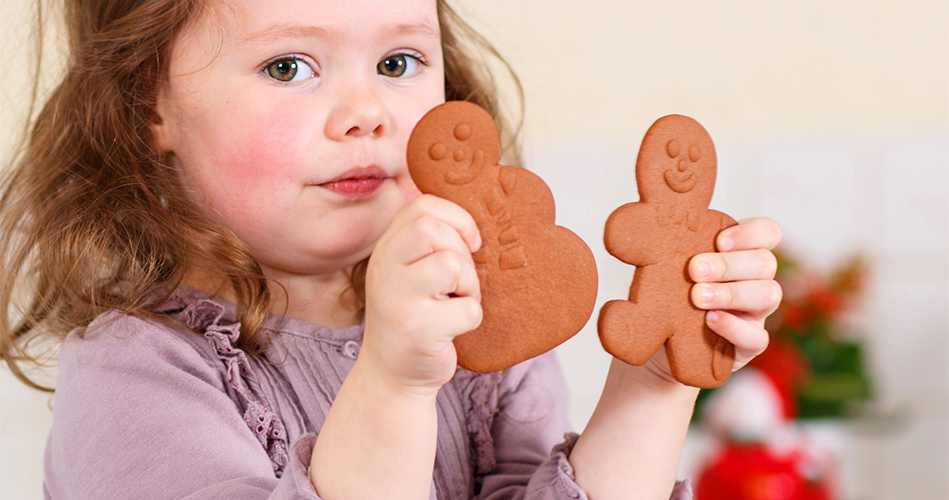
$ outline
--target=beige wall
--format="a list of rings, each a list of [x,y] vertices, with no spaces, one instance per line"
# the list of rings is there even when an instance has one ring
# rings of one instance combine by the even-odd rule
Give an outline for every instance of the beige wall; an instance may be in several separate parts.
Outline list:
[[[944,0],[806,0],[628,1],[466,0],[461,8],[509,59],[522,78],[528,93],[528,138],[553,139],[594,135],[606,138],[625,137],[628,130],[644,130],[654,118],[674,112],[690,115],[717,129],[726,128],[754,134],[769,130],[794,128],[851,129],[855,134],[872,127],[932,125],[949,126],[949,3]]]
[[[949,3],[944,0],[778,0],[658,1],[588,0],[583,2],[540,0],[455,0],[456,7],[499,48],[521,77],[527,91],[528,121],[525,136],[530,142],[589,136],[595,140],[627,137],[626,130],[644,130],[654,118],[674,112],[691,115],[713,128],[752,134],[791,128],[821,128],[859,134],[878,127],[949,127]],[[32,0],[6,0],[0,3],[0,44],[0,68],[4,68],[0,98],[0,130],[10,130],[25,111],[24,93],[30,66],[25,56]],[[0,136],[1,151],[9,151],[10,133]]]
[[[522,78],[527,96],[527,121],[523,137],[529,166],[548,180],[558,202],[558,222],[578,232],[595,251],[601,276],[600,302],[624,295],[633,271],[605,254],[601,242],[603,221],[613,208],[636,197],[631,171],[642,134],[654,119],[673,112],[697,117],[715,138],[721,164],[714,206],[738,218],[764,214],[780,220],[789,246],[819,267],[857,250],[872,257],[876,269],[860,326],[870,351],[881,402],[914,417],[899,432],[867,438],[850,448],[873,458],[847,465],[848,498],[945,498],[949,493],[945,472],[949,464],[946,422],[949,417],[949,47],[949,3],[944,0],[677,0],[655,1],[603,0],[454,0],[459,11],[497,46]],[[41,448],[50,419],[46,397],[29,392],[0,369],[0,490],[14,498],[39,498]],[[0,1],[0,158],[7,160],[27,107],[30,0]],[[574,424],[582,427],[596,400],[608,360],[589,327],[559,350],[572,388]],[[45,68],[55,72],[62,55],[52,47]]]

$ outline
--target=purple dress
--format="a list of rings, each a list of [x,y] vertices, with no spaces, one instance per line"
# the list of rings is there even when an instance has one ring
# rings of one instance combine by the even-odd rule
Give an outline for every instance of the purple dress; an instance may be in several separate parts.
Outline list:
[[[273,336],[273,346],[260,358],[252,358],[234,346],[239,330],[233,304],[183,288],[158,310],[177,322],[161,322],[115,313],[104,314],[86,328],[70,333],[61,348],[53,424],[46,448],[44,493],[47,499],[319,499],[306,474],[313,446],[334,397],[358,355],[363,327],[332,329],[293,319],[270,317],[265,327]],[[507,373],[478,374],[459,369],[437,396],[438,438],[430,499],[586,499],[586,493],[577,485],[567,458],[577,436],[569,431],[566,384],[555,356],[549,353],[512,367]],[[673,493],[672,499],[691,499],[691,485],[680,482]]]

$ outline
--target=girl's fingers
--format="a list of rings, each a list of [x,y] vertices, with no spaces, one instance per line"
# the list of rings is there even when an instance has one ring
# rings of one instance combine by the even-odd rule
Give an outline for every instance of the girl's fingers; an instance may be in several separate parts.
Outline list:
[[[751,218],[740,221],[738,225],[722,230],[716,238],[716,247],[719,252],[727,252],[739,250],[764,249],[771,250],[779,244],[782,238],[782,233],[778,224],[770,218]]]
[[[783,292],[781,287],[775,280],[749,280],[730,283],[700,283],[693,286],[691,290],[691,297],[693,304],[700,309],[713,310],[723,309],[748,313],[751,318],[762,319],[766,317],[776,310],[781,300]]]
[[[470,247],[456,229],[440,218],[429,214],[419,214],[414,218],[404,222],[398,230],[392,232],[383,244],[378,245],[374,254],[384,252],[386,260],[395,264],[410,265],[432,254],[445,250],[455,252],[462,255],[471,255]]]
[[[431,195],[424,194],[419,196],[398,212],[387,232],[395,234],[401,232],[402,228],[409,224],[415,224],[419,218],[433,218],[442,222],[456,231],[471,253],[477,251],[481,244],[481,236],[473,217],[464,209],[453,202]]]
[[[769,343],[769,334],[764,328],[754,323],[738,317],[725,311],[710,311],[706,316],[706,322],[710,329],[730,342],[735,346],[735,369],[739,368],[766,349]]]
[[[774,278],[777,268],[777,261],[774,255],[769,250],[761,249],[739,251],[698,254],[691,259],[688,266],[688,271],[691,279],[697,283],[738,281],[743,280],[769,280]]]
[[[473,297],[480,303],[480,284],[474,263],[468,254],[450,250],[442,250],[431,254],[421,259],[409,266],[421,277],[419,284],[422,288],[420,292],[429,294],[430,298],[442,300],[460,297]]]
[[[436,302],[428,311],[428,318],[432,324],[437,324],[440,332],[452,338],[476,329],[481,324],[483,313],[480,301],[473,297],[455,297],[448,300]]]

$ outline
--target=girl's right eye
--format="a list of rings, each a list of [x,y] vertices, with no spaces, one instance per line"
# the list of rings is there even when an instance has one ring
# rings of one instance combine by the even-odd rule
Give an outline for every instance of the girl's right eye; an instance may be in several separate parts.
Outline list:
[[[298,56],[283,56],[266,63],[263,71],[266,75],[281,83],[294,83],[314,77],[315,73],[311,66]]]

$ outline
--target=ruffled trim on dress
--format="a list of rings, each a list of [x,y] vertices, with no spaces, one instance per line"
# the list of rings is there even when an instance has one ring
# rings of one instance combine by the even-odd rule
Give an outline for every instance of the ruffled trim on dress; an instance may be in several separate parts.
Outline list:
[[[482,476],[491,472],[496,465],[494,449],[494,442],[491,431],[494,419],[498,413],[498,389],[503,376],[503,372],[477,373],[459,370],[458,376],[462,386],[466,388],[469,396],[466,403],[469,407],[466,413],[466,424],[472,447],[472,465],[477,475]]]
[[[288,462],[288,444],[286,430],[283,423],[277,415],[268,405],[255,397],[245,379],[251,374],[248,358],[244,351],[234,346],[240,334],[240,323],[220,324],[226,310],[223,306],[211,300],[204,299],[193,302],[187,305],[182,314],[183,322],[190,328],[203,334],[219,357],[227,366],[226,374],[227,382],[242,400],[245,408],[243,419],[268,454],[276,477],[280,478]]]

